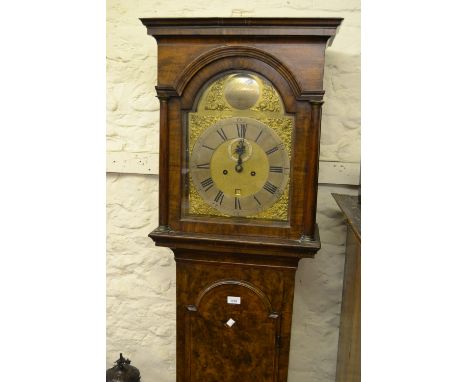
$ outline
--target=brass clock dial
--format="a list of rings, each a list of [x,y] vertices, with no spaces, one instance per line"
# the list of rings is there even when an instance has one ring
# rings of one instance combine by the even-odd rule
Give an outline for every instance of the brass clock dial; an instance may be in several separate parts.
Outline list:
[[[252,118],[239,117],[222,119],[204,131],[195,143],[189,162],[191,176],[196,189],[204,201],[222,213],[232,216],[253,216],[263,211],[271,206],[279,199],[288,183],[290,170],[289,157],[281,140],[272,128]]]

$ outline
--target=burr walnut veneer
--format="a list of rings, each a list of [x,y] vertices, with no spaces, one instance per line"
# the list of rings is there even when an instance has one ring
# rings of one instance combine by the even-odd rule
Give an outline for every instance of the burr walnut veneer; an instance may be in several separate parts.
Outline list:
[[[160,104],[159,225],[150,235],[157,245],[172,248],[177,266],[177,382],[287,381],[287,376],[295,276],[299,260],[304,257],[313,257],[321,246],[316,221],[318,165],[325,48],[330,44],[342,19],[334,18],[188,18],[182,19],[154,18],[141,20],[158,44],[158,82],[156,89]]]

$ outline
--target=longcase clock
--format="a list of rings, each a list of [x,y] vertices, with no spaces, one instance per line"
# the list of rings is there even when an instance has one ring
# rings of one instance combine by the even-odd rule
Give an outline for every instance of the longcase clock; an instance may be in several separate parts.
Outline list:
[[[159,226],[149,235],[157,245],[171,248],[174,252],[177,268],[177,382],[287,381],[295,274],[300,258],[313,257],[320,247],[316,215],[320,129],[325,49],[331,42],[342,19],[336,18],[186,18],[182,19],[153,18],[141,20],[158,43],[158,82],[156,89],[160,104]]]

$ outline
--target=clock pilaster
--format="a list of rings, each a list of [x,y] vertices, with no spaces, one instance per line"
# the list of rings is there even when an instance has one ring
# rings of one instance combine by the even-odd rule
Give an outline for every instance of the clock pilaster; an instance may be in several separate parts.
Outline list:
[[[168,112],[168,97],[165,95],[158,94],[158,98],[160,103],[160,125],[159,129],[160,141],[159,170],[159,203],[158,207],[159,211],[159,224],[158,231],[169,231],[170,229],[168,223],[169,193],[169,160],[170,154],[169,150],[170,146],[169,141]]]
[[[310,195],[310,198],[305,198],[304,211],[310,211],[304,214],[304,233],[302,237],[302,241],[311,241],[314,237],[314,231],[316,223],[317,196],[318,192],[318,179],[319,167],[320,145],[321,119],[323,100],[310,100],[311,108],[310,123],[308,135],[307,149],[312,153],[316,153],[306,157],[306,173],[314,174],[312,176],[306,177],[304,195]]]

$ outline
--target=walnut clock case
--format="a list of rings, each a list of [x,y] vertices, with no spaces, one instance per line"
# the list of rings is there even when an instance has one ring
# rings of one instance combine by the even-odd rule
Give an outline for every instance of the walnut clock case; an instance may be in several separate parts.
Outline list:
[[[300,258],[314,256],[320,246],[316,215],[320,131],[325,47],[331,43],[342,18],[186,18],[180,19],[153,18],[141,20],[158,44],[158,83],[156,89],[160,104],[159,226],[149,235],[157,245],[172,248],[177,266],[177,382],[287,381],[295,274]]]

